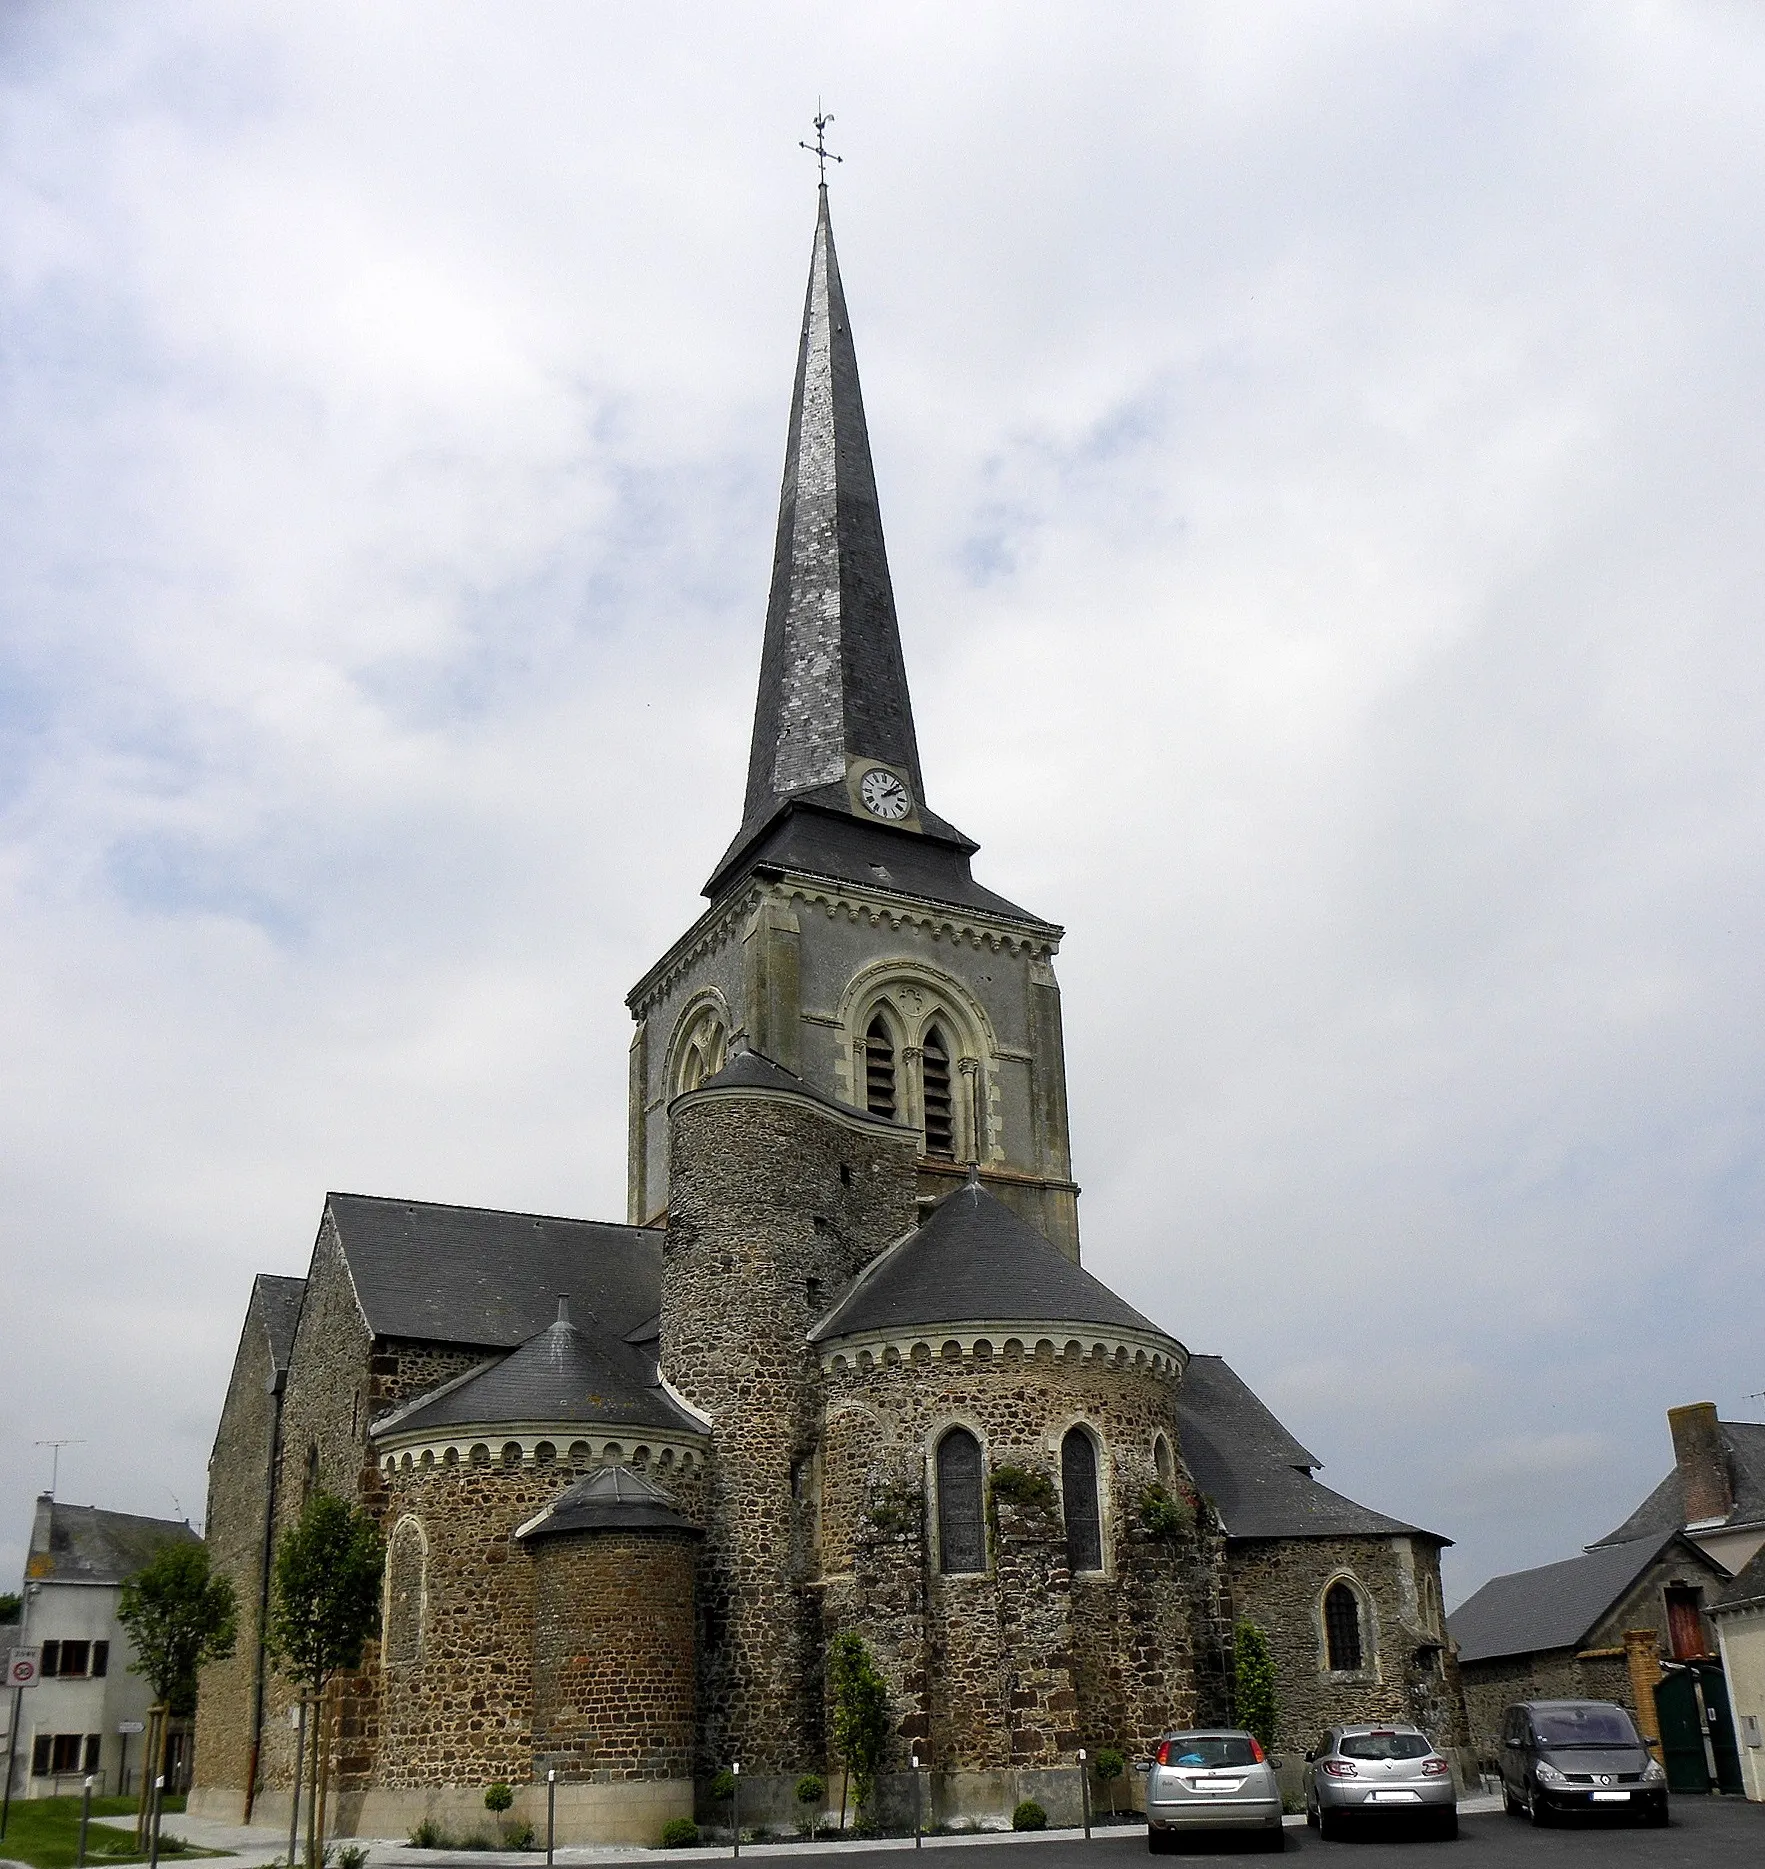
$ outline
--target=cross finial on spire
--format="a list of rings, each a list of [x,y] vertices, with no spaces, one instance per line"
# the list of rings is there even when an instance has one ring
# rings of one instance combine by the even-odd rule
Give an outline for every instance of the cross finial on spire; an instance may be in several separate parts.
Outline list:
[[[824,188],[826,184],[826,161],[842,162],[843,158],[825,149],[825,129],[834,119],[832,115],[823,113],[818,99],[818,110],[813,122],[817,132],[817,139],[814,145],[802,141],[798,146],[818,156],[819,185]]]

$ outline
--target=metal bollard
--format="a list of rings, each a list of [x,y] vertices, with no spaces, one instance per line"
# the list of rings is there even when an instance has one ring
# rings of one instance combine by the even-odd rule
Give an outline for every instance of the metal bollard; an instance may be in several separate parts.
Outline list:
[[[94,1779],[90,1774],[84,1778],[76,1864],[76,1869],[83,1869],[86,1861],[87,1839],[92,1794]]]
[[[916,1850],[923,1848],[922,1794],[919,1757],[915,1754],[911,1756],[914,1789],[914,1846]]]
[[[161,1806],[165,1779],[162,1773],[154,1779],[150,1809],[150,1850],[149,1863],[150,1869],[158,1869],[159,1854]]]
[[[739,1859],[740,1849],[740,1817],[739,1794],[740,1763],[737,1761],[732,1764],[732,1775],[734,1782],[731,1801],[732,1819],[732,1836],[733,1856]]]
[[[548,1866],[553,1864],[555,1837],[555,1793],[557,1774],[555,1768],[550,1768],[547,1774],[546,1856]]]
[[[1087,1754],[1085,1748],[1079,1748],[1077,1755],[1080,1769],[1084,1836],[1088,1842],[1092,1836],[1091,1811],[1088,1777]]]

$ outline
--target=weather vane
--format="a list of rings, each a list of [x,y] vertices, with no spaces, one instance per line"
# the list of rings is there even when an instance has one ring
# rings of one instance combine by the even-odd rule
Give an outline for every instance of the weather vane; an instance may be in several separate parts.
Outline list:
[[[842,162],[842,157],[827,150],[825,146],[825,128],[834,121],[832,114],[823,114],[818,100],[818,112],[813,122],[817,132],[816,144],[800,142],[799,146],[817,156],[820,181],[820,186],[825,187],[827,161]]]

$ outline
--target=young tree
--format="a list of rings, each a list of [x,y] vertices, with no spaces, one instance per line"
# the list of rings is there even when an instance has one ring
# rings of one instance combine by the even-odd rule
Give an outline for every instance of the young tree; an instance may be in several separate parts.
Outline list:
[[[1114,1816],[1116,1797],[1116,1783],[1124,1774],[1126,1763],[1123,1753],[1114,1747],[1104,1747],[1097,1751],[1094,1762],[1094,1769],[1097,1777],[1108,1789],[1110,1814]]]
[[[850,1633],[840,1636],[834,1644],[830,1672],[834,1740],[846,1772],[857,1794],[856,1807],[861,1812],[873,1793],[888,1737],[887,1687],[861,1637]]]
[[[1275,1671],[1265,1634],[1256,1623],[1244,1618],[1235,1625],[1235,1703],[1238,1724],[1257,1738],[1267,1751],[1274,1748],[1279,1718]]]
[[[236,1598],[230,1581],[211,1572],[208,1548],[199,1542],[181,1542],[165,1545],[148,1565],[123,1584],[117,1614],[137,1655],[128,1668],[148,1680],[155,1698],[137,1825],[138,1835],[145,1828],[152,1784],[163,1770],[169,1718],[188,1716],[195,1708],[199,1670],[205,1663],[230,1657],[236,1640]]]
[[[333,1677],[359,1667],[366,1641],[379,1632],[384,1545],[376,1526],[363,1512],[336,1496],[318,1489],[309,1500],[297,1524],[283,1536],[276,1555],[266,1647],[283,1674],[306,1697],[320,1704]],[[318,1827],[322,1718],[313,1718],[308,1806],[307,1862],[316,1869],[323,1857]]]

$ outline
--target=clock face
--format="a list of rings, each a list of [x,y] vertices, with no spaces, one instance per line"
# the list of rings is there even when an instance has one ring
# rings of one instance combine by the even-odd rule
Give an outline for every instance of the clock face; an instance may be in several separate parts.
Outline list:
[[[880,819],[898,821],[906,817],[912,808],[909,794],[898,778],[886,769],[875,767],[866,772],[859,784],[860,797],[865,808]]]

